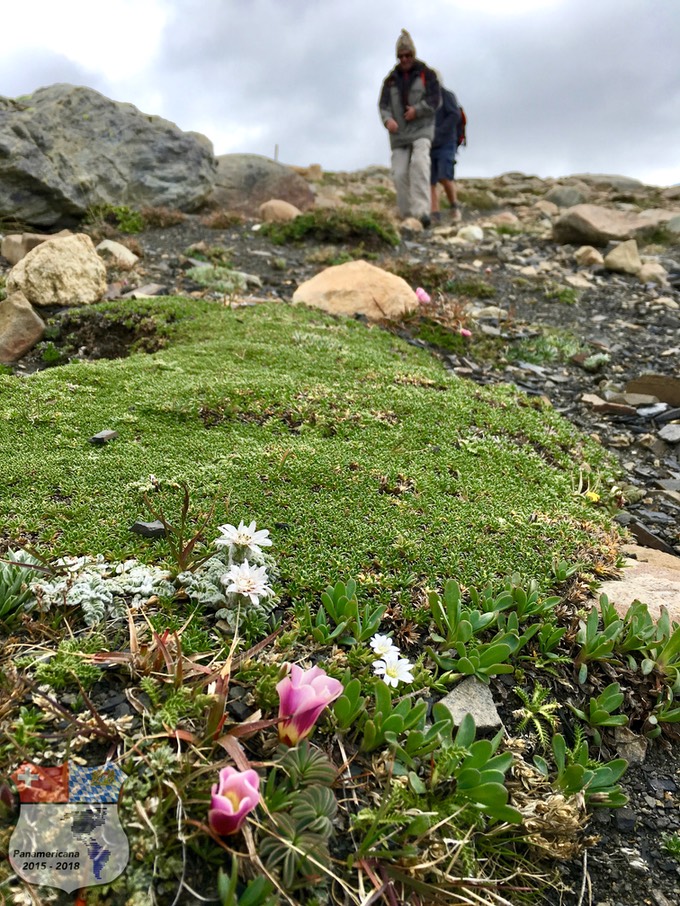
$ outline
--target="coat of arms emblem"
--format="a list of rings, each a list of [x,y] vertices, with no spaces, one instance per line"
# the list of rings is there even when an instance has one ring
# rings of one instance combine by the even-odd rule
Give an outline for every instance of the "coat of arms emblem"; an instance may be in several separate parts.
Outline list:
[[[45,767],[27,762],[12,774],[18,790],[21,804],[19,820],[10,839],[9,860],[16,874],[30,884],[50,886],[71,892],[77,889],[112,882],[125,868],[129,859],[129,844],[118,815],[118,796],[126,776],[117,765],[107,764],[97,767],[85,767],[69,762],[57,767]]]

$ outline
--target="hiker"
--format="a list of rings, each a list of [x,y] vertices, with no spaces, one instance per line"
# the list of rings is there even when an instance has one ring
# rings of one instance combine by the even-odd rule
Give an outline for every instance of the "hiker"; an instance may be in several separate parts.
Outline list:
[[[396,189],[398,210],[402,218],[416,217],[426,229],[431,224],[430,213],[431,204],[430,187],[430,149],[434,131],[435,114],[440,102],[440,88],[435,72],[417,58],[414,43],[408,31],[403,28],[396,44],[397,65],[384,80],[379,101],[380,118],[390,135],[392,173]]]
[[[435,118],[435,129],[431,149],[431,219],[436,222],[441,220],[438,185],[441,184],[450,206],[452,220],[461,221],[461,215],[457,200],[454,178],[457,148],[465,142],[465,115],[456,98],[455,93],[444,87],[440,73],[435,71],[440,84],[442,101]]]

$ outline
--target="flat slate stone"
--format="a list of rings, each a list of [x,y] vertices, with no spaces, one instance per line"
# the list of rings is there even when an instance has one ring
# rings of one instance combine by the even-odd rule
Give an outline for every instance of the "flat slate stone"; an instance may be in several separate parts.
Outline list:
[[[680,424],[667,424],[658,432],[660,437],[666,442],[670,444],[676,444],[680,443]]]
[[[131,526],[130,530],[135,533],[145,537],[154,538],[164,537],[166,533],[163,523],[159,521],[147,522],[137,521]]]
[[[656,478],[654,483],[657,487],[669,491],[680,492],[680,479],[660,479]]]
[[[675,408],[668,408],[662,413],[657,416],[656,417],[657,422],[664,422],[671,421],[676,419],[680,419],[680,406]]]
[[[459,726],[466,714],[471,714],[478,729],[497,729],[503,726],[489,687],[474,677],[469,677],[459,682],[440,702],[451,712],[455,726]]]
[[[629,525],[629,530],[639,544],[646,547],[672,555],[676,554],[673,548],[657,535],[640,522],[634,519]]]
[[[89,438],[89,442],[96,445],[102,445],[111,441],[118,437],[118,432],[114,430],[104,430]]]

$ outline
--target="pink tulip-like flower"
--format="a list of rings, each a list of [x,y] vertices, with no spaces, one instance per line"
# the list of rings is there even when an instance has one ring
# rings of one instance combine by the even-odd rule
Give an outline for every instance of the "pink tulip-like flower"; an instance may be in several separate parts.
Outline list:
[[[431,297],[422,287],[418,287],[415,291],[416,296],[419,302],[426,304],[431,301]]]
[[[469,338],[472,336],[472,333],[469,329],[461,327],[459,331],[459,332],[462,337]]]
[[[317,666],[304,670],[297,665],[293,664],[288,675],[281,680],[276,686],[280,701],[279,710],[279,735],[280,741],[290,746],[295,745],[311,733],[318,718],[323,710],[344,692],[343,683],[326,675],[325,671]]]
[[[261,779],[255,770],[238,771],[230,766],[219,771],[219,783],[212,786],[211,794],[211,805],[208,815],[209,824],[213,831],[222,836],[227,836],[237,833],[246,817],[260,802],[259,784]]]

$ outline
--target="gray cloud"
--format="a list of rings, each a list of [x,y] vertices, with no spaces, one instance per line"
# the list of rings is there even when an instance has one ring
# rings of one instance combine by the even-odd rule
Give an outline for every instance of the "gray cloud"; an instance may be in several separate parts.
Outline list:
[[[217,153],[241,151],[273,156],[277,144],[281,161],[303,165],[316,162],[333,171],[389,162],[388,140],[376,110],[381,81],[394,64],[395,41],[402,26],[410,29],[420,57],[443,72],[445,83],[456,91],[469,116],[469,147],[459,154],[459,176],[491,176],[509,170],[556,176],[576,172],[616,172],[652,181],[655,174],[665,174],[667,182],[680,182],[680,69],[676,63],[680,39],[680,3],[671,0],[556,0],[528,13],[512,3],[492,16],[483,0],[476,5],[458,0],[434,0],[417,6],[412,0],[284,0],[205,0],[199,7],[189,0],[164,0],[169,17],[145,76],[127,80],[121,58],[121,80],[109,83],[57,55],[23,56],[11,65],[0,59],[3,94],[23,93],[57,80],[85,84],[176,122],[181,128],[202,131],[212,139]]]
[[[459,175],[493,175],[512,168],[547,175],[603,170],[638,175],[677,167],[675,180],[680,179],[680,78],[676,60],[680,37],[680,5],[639,0],[566,0],[555,8],[510,17],[458,11],[444,0],[415,7],[411,2],[347,0],[342,5],[308,0],[251,0],[247,5],[209,0],[197,18],[193,3],[173,2],[174,17],[168,25],[158,61],[164,84],[172,84],[173,108],[179,118],[203,123],[218,151],[250,151],[271,156],[277,143],[283,160],[299,164],[319,162],[328,169],[349,169],[388,161],[388,142],[377,117],[376,102],[382,80],[394,63],[394,45],[401,27],[409,27],[421,57],[442,71],[446,84],[454,89],[468,112],[470,144],[460,155]],[[239,146],[238,141],[243,128],[254,146]]]
[[[85,67],[81,66],[59,53],[40,49],[23,48],[13,51],[3,52],[0,56],[0,94],[14,98],[31,93],[39,88],[61,82],[78,85],[86,85],[105,94],[110,88],[106,79]]]

